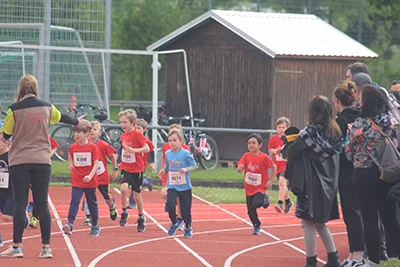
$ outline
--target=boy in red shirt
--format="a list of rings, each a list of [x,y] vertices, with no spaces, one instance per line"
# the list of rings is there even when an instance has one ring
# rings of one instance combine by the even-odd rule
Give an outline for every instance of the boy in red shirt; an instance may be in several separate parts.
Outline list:
[[[150,149],[150,153],[143,153],[145,168],[146,169],[148,165],[149,160],[150,162],[150,169],[153,173],[155,169],[154,162],[154,147],[151,141],[147,138],[146,137],[146,142]],[[147,122],[143,119],[138,119],[135,126],[135,130],[139,131],[144,137],[144,135],[147,129]],[[150,192],[151,191],[152,191],[153,186],[151,182],[151,177],[147,177],[143,179],[143,182],[142,187],[147,186]],[[133,191],[132,189],[130,195],[129,200],[129,204],[128,209],[132,209],[136,208],[136,203],[133,196]]]
[[[260,151],[263,142],[262,137],[258,134],[251,134],[247,139],[249,152],[245,153],[241,158],[237,164],[238,165],[237,170],[240,174],[243,170],[245,171],[244,178],[244,185],[246,196],[246,201],[249,217],[254,227],[252,234],[255,235],[259,235],[261,230],[261,223],[258,218],[257,209],[261,207],[267,208],[269,205],[268,195],[266,193],[267,188],[272,186],[276,172],[276,167],[268,155]],[[272,168],[272,174],[269,179],[268,170]]]
[[[110,188],[110,176],[108,170],[107,155],[112,161],[113,170],[111,176],[112,180],[115,180],[117,177],[117,159],[113,156],[116,151],[113,147],[106,142],[100,139],[101,133],[101,124],[97,121],[91,121],[92,129],[89,136],[89,141],[95,144],[98,149],[100,154],[99,167],[97,173],[98,189],[109,207],[110,217],[112,220],[116,220],[117,216],[116,206]],[[84,201],[84,208],[86,219],[83,225],[91,225],[91,216],[86,201]]]
[[[69,149],[68,160],[69,169],[72,175],[71,179],[72,189],[72,193],[68,217],[68,223],[63,226],[63,230],[65,234],[70,235],[72,234],[73,227],[79,207],[80,201],[84,192],[92,218],[92,226],[90,236],[98,236],[100,232],[100,228],[98,224],[98,207],[96,195],[96,189],[98,185],[96,173],[99,167],[100,156],[99,151],[96,145],[88,141],[89,135],[92,127],[89,121],[83,119],[81,127],[75,126],[72,128],[76,142],[71,145]]]
[[[127,198],[129,185],[134,192],[134,198],[137,204],[138,211],[137,230],[139,232],[144,232],[146,228],[145,225],[145,218],[143,214],[143,202],[141,194],[141,190],[143,182],[143,173],[145,166],[143,153],[149,153],[150,149],[146,142],[146,138],[138,131],[134,128],[137,118],[136,113],[133,109],[129,109],[120,112],[118,115],[121,127],[124,132],[120,137],[122,147],[121,160],[119,168],[121,172],[121,176],[120,181],[121,185],[120,189],[121,195],[122,212],[120,222],[120,226],[126,226],[128,215],[127,208],[129,203]]]
[[[285,206],[284,213],[289,213],[293,203],[290,199],[287,184],[285,177],[286,166],[287,160],[282,157],[281,151],[284,145],[284,144],[281,138],[284,134],[285,130],[290,126],[290,120],[285,117],[280,117],[276,122],[276,126],[277,134],[273,135],[270,139],[268,143],[268,150],[273,156],[273,161],[277,167],[277,174],[279,186],[278,202],[274,209],[279,213],[281,213],[283,209],[283,201],[285,201]]]

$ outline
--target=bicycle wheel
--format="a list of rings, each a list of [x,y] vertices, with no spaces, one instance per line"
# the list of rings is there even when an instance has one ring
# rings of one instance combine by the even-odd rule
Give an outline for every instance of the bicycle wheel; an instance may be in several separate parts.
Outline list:
[[[200,137],[200,141],[198,145],[205,141],[202,141],[206,139],[205,144],[202,148],[201,155],[199,155],[199,164],[200,164],[202,168],[210,170],[214,169],[218,166],[219,162],[219,150],[216,142],[211,136],[207,135],[202,135],[198,137]]]
[[[58,147],[55,153],[56,158],[62,161],[67,161],[68,159],[68,150],[70,146],[74,143],[74,135],[72,129],[72,127],[68,126],[60,126],[54,130],[52,134],[52,138],[57,142],[58,146]]]

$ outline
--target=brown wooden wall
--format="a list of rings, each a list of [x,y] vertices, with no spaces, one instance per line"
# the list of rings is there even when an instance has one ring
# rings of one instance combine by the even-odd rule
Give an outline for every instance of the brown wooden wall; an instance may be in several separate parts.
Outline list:
[[[186,34],[171,44],[163,47],[162,50],[169,49],[185,49],[188,56],[189,72],[193,110],[201,112],[201,116],[205,118],[207,126],[216,127],[243,128],[266,128],[270,125],[271,111],[272,62],[271,58],[248,43],[215,21],[209,21]],[[164,78],[164,86],[166,93],[166,101],[171,114],[177,116],[189,114],[182,55],[166,55]]]
[[[304,127],[307,120],[307,112],[308,104],[315,95],[324,95],[331,98],[334,89],[337,84],[344,80],[347,66],[355,61],[344,60],[322,59],[275,59],[275,80],[273,88],[273,106],[271,127],[274,127],[274,120],[281,116],[285,116],[289,118],[294,126],[300,127]]]

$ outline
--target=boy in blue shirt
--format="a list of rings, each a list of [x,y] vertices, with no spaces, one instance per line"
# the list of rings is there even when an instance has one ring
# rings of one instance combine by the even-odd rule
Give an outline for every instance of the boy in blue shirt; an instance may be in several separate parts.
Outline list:
[[[176,213],[177,197],[179,198],[181,215],[185,224],[184,237],[188,238],[192,238],[192,228],[191,224],[192,220],[191,216],[192,194],[192,187],[189,172],[196,169],[197,165],[191,153],[181,148],[183,137],[182,132],[174,130],[168,134],[168,139],[171,149],[166,152],[165,159],[165,168],[161,170],[158,175],[160,177],[164,176],[165,171],[168,171],[167,186],[167,205],[170,221],[171,219],[171,226],[167,234],[171,236],[175,234],[179,227]]]

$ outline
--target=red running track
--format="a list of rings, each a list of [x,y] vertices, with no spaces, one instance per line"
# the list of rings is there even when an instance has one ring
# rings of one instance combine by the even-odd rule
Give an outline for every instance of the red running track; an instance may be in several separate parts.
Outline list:
[[[20,259],[0,258],[0,266],[99,266],[184,266],[246,266],[250,263],[256,266],[284,267],[291,266],[302,266],[305,261],[302,231],[299,221],[293,214],[294,209],[288,214],[279,214],[271,207],[265,210],[259,208],[259,214],[263,230],[260,236],[251,236],[252,228],[247,215],[246,206],[242,204],[213,204],[194,196],[192,209],[193,225],[193,239],[183,239],[182,232],[178,232],[174,237],[169,237],[164,231],[169,228],[169,221],[168,214],[164,212],[164,204],[158,191],[149,192],[144,190],[143,195],[147,220],[147,230],[143,233],[138,233],[136,229],[137,210],[129,210],[130,215],[127,226],[123,227],[119,226],[119,218],[115,221],[111,221],[107,206],[98,193],[101,232],[99,237],[89,237],[90,227],[81,225],[84,219],[83,211],[79,211],[72,236],[68,237],[62,234],[60,228],[66,221],[69,205],[71,189],[67,187],[51,187],[50,192],[50,208],[52,215],[52,238],[51,243],[54,258],[45,260],[37,258],[41,249],[39,229],[26,229],[24,233],[23,248],[24,258]],[[328,227],[334,235],[336,245],[340,253],[341,259],[347,257],[348,251],[345,227],[341,220],[330,222]],[[0,229],[6,247],[11,244],[12,225],[3,223]],[[322,242],[318,238],[318,255],[322,261],[327,259]],[[116,189],[113,193],[120,212],[120,198]]]

